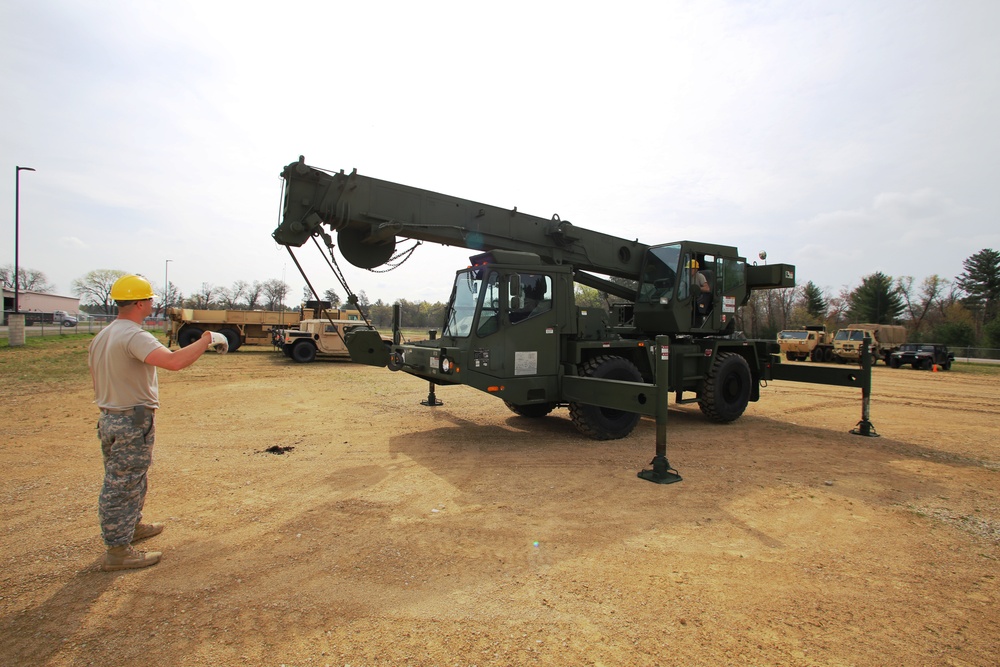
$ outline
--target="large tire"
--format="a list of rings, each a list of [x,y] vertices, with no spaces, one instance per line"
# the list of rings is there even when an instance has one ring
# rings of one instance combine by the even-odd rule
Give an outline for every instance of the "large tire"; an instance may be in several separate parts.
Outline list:
[[[797,359],[797,356],[791,352],[786,352],[785,355],[787,361],[793,361]]]
[[[897,369],[901,366],[899,359],[894,357],[890,359],[889,364],[893,369]]]
[[[742,415],[748,404],[752,387],[752,378],[749,365],[744,357],[736,353],[728,352],[719,352],[716,357],[706,377],[700,382],[698,394],[699,406],[704,414],[713,421],[720,423],[732,422]]]
[[[828,363],[833,362],[834,358],[834,352],[832,348],[826,348],[824,352],[824,361]]]
[[[574,402],[570,402],[569,406],[571,419],[577,429],[588,437],[598,440],[608,440],[624,438],[630,434],[640,419],[640,414]],[[635,365],[625,358],[608,355],[604,355],[592,359],[580,365],[580,375],[588,377],[636,382],[643,382],[642,376]]]
[[[546,416],[556,407],[556,403],[552,402],[533,404],[518,405],[504,400],[505,405],[513,412],[519,416],[531,418],[538,418]]]
[[[927,370],[931,370],[933,366],[934,365],[932,360],[930,359],[924,359],[921,365],[922,369]]]
[[[178,346],[183,348],[191,344],[200,338],[204,332],[201,328],[193,326],[185,326],[178,332],[177,341]]]
[[[228,343],[228,352],[232,353],[236,351],[240,348],[242,341],[238,330],[226,327],[228,328],[221,329],[219,333],[223,334],[226,338]]]
[[[291,357],[294,361],[300,363],[309,363],[315,360],[316,356],[316,347],[311,341],[303,340],[295,343],[292,349]]]

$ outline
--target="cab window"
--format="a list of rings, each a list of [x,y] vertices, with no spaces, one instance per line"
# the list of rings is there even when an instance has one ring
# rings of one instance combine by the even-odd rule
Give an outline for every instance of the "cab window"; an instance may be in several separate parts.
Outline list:
[[[524,320],[552,310],[552,282],[550,276],[539,274],[522,273],[510,275],[511,285],[509,304],[509,316],[511,323],[518,323]]]

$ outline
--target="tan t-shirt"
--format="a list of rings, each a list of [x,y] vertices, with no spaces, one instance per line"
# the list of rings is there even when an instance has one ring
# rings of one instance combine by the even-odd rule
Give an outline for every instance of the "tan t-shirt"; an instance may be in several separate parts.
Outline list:
[[[143,362],[152,351],[164,346],[152,334],[130,320],[116,319],[96,335],[90,345],[88,362],[93,376],[96,402],[100,408],[120,409],[143,405],[152,408],[159,408],[156,367]]]

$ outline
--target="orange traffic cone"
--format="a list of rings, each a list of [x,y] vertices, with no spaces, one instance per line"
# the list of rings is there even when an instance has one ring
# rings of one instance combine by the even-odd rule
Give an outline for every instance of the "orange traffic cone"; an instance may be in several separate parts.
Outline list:
[[[939,368],[940,367],[936,364],[935,363],[932,367],[932,372],[938,372]]]

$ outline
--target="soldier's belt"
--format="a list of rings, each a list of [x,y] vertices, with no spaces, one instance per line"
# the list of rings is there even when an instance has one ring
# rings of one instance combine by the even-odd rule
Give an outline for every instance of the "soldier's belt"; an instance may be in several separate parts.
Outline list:
[[[99,408],[103,414],[110,414],[131,415],[133,418],[133,425],[139,427],[143,424],[147,413],[151,414],[155,413],[155,409],[144,405],[140,405],[127,408]]]

